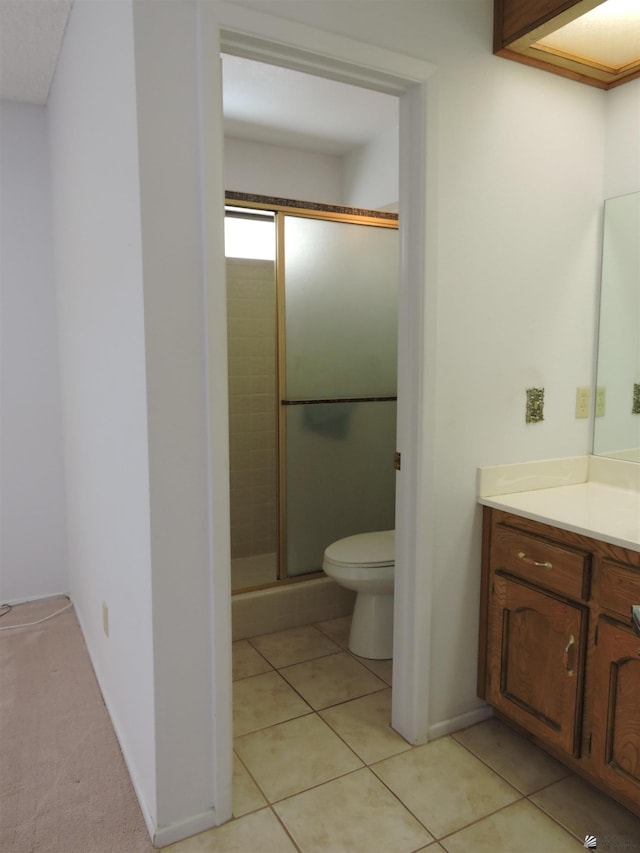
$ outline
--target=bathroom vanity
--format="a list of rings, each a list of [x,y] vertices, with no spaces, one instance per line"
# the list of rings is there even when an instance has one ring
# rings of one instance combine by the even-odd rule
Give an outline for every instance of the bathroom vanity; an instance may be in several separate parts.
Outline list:
[[[536,465],[481,469],[480,501],[484,506],[478,692],[501,717],[630,809],[640,815],[640,624],[634,624],[632,605],[640,605],[640,493],[637,470],[588,456],[559,462],[552,474],[536,472]],[[482,471],[491,471],[492,486],[482,482]],[[610,482],[609,473],[623,476],[623,482]],[[514,478],[512,468],[521,469]]]

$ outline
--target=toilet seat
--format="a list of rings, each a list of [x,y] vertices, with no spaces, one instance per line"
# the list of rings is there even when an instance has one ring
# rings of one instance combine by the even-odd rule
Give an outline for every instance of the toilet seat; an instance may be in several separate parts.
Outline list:
[[[358,534],[344,538],[333,543],[327,547],[324,553],[324,561],[334,566],[348,568],[372,568],[394,566],[395,562],[395,530],[389,530]]]

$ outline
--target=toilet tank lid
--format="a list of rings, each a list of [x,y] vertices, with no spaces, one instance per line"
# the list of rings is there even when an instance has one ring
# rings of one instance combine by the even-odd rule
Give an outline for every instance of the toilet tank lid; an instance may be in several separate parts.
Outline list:
[[[395,530],[383,531],[358,534],[341,539],[328,546],[325,551],[325,558],[339,564],[353,564],[386,565],[394,564],[395,558]]]

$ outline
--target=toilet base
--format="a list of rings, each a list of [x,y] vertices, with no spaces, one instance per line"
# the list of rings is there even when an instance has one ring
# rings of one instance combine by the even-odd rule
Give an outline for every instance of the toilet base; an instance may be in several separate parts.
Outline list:
[[[393,594],[372,594],[360,591],[357,595],[352,618],[348,647],[351,652],[360,657],[380,660],[393,658]]]

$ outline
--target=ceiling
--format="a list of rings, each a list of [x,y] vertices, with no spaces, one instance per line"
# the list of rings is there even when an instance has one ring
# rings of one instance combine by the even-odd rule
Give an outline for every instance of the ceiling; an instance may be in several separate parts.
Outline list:
[[[0,98],[40,105],[46,103],[71,5],[71,0],[0,0]]]
[[[387,130],[398,126],[398,101],[396,97],[315,76],[233,56],[223,55],[223,95],[226,136],[296,147],[300,149],[338,155],[366,143]]]
[[[396,97],[225,54],[223,58],[223,94],[226,135],[236,138],[296,147],[300,149],[338,155],[365,143],[398,123],[398,105]],[[40,105],[46,104],[62,42],[72,0],[0,0],[0,98]]]

